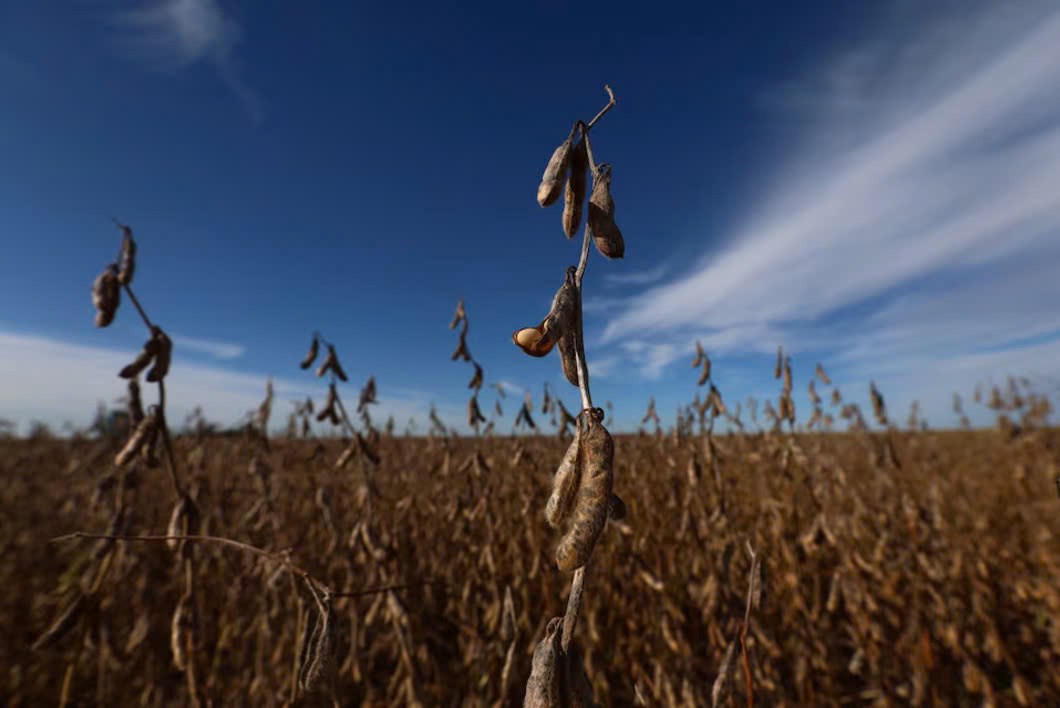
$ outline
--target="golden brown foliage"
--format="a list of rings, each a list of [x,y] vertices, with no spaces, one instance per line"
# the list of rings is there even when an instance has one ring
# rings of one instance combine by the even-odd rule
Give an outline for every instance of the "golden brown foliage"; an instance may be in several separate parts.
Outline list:
[[[889,433],[687,437],[615,436],[615,470],[630,509],[626,522],[611,523],[589,566],[590,585],[577,630],[580,658],[600,705],[682,705],[707,706],[727,648],[743,622],[750,564],[744,549],[748,540],[762,559],[767,597],[753,613],[747,638],[757,706],[906,705],[1058,705],[1060,697],[1060,525],[1054,481],[1060,461],[1060,434],[1051,430],[1022,431],[1010,439],[995,432],[892,433],[902,469],[876,465],[864,445]],[[381,439],[374,480],[380,495],[369,496],[357,468],[332,469],[344,446],[341,440],[307,441],[274,440],[268,455],[250,437],[175,438],[174,444],[204,531],[283,551],[333,589],[331,644],[312,643],[334,662],[333,679],[323,673],[300,705],[329,705],[332,684],[340,705],[519,705],[549,618],[562,616],[571,578],[553,563],[556,535],[540,512],[549,496],[554,466],[570,443],[552,437],[476,440]],[[0,691],[17,705],[55,705],[68,661],[81,654],[70,683],[72,705],[187,705],[187,681],[173,669],[174,648],[194,659],[201,697],[218,705],[279,705],[293,696],[310,665],[299,664],[299,635],[321,606],[276,565],[222,546],[195,544],[195,600],[176,618],[186,588],[164,543],[116,543],[105,549],[108,571],[99,588],[60,622],[92,577],[93,543],[47,544],[46,539],[78,529],[103,531],[113,524],[112,491],[94,508],[95,487],[110,471],[116,444],[102,440],[0,442],[1,527],[0,593]],[[125,534],[164,532],[174,504],[166,476],[141,469],[124,484],[132,512]],[[258,482],[242,470],[256,453],[269,465],[275,527],[266,521]],[[746,705],[739,645],[727,689],[737,705]],[[392,593],[347,597],[342,594],[387,585],[412,585]],[[480,454],[485,464],[440,469],[447,454],[457,461]],[[316,504],[320,486],[330,489],[330,518]],[[703,467],[696,486],[687,482],[693,457]],[[508,691],[498,694],[513,640]],[[194,652],[185,648],[194,614]],[[515,610],[504,610],[507,587]]]

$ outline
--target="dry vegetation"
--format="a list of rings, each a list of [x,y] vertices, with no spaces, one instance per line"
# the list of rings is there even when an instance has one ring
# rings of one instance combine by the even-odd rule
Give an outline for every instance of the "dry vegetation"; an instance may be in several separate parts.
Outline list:
[[[648,705],[705,705],[728,643],[743,620],[749,541],[765,562],[765,597],[747,633],[757,700],[763,705],[915,704],[920,705],[1055,705],[1060,698],[1060,517],[1053,479],[1060,436],[1044,430],[1015,437],[986,432],[896,433],[901,470],[874,464],[868,439],[855,434],[616,437],[616,476],[623,480],[629,519],[612,527],[593,555],[591,599],[583,608],[584,663],[599,704],[630,705],[639,694]],[[183,437],[174,442],[202,516],[201,531],[289,552],[293,560],[340,593],[407,584],[406,589],[334,600],[337,631],[333,690],[341,705],[489,705],[500,699],[518,706],[534,648],[549,618],[563,614],[569,577],[553,563],[556,540],[542,513],[554,464],[568,443],[552,438],[408,439],[383,437],[372,473],[379,495],[367,492],[361,472],[334,469],[342,442],[273,441],[270,454],[256,438]],[[3,517],[1,663],[6,669],[4,692],[18,705],[54,705],[67,664],[77,661],[71,694],[74,705],[179,705],[189,702],[184,675],[172,664],[171,618],[183,591],[177,555],[158,542],[92,546],[90,541],[49,544],[46,539],[78,529],[107,530],[113,516],[114,490],[104,489],[119,442],[7,441],[2,452]],[[221,545],[196,545],[197,608],[195,652],[201,695],[215,705],[280,705],[295,692],[299,630],[311,601],[274,562]],[[166,527],[171,507],[165,475],[144,468],[128,483],[126,533],[158,534]],[[95,572],[104,553],[109,569],[81,623],[47,648],[29,649]],[[267,461],[270,511],[264,509],[262,476],[247,469],[254,458]],[[515,637],[513,677],[502,697],[500,679],[507,649]],[[504,619],[505,588],[511,589],[515,626]],[[304,699],[308,705],[326,702],[332,686]]]

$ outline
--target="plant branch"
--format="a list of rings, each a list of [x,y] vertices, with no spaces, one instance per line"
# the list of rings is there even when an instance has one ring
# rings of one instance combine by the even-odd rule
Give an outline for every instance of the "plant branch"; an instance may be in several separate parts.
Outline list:
[[[583,591],[586,566],[576,569],[573,577],[571,589],[563,622],[562,643],[563,652],[567,653],[572,640],[578,617]]]
[[[158,408],[159,412],[159,433],[162,437],[166,460],[166,465],[178,500],[185,496],[185,492],[181,484],[177,473],[176,460],[169,431],[165,410],[166,392],[164,381],[158,381],[159,396]]]
[[[297,576],[315,581],[309,573],[291,561],[285,552],[268,551],[246,543],[223,537],[203,535],[123,535],[101,534],[78,531],[53,538],[49,542],[57,542],[78,539],[98,539],[129,542],[164,542],[168,540],[210,543],[229,546],[253,554],[280,565]],[[318,582],[322,587],[327,586]]]
[[[349,433],[350,435],[356,436],[357,432],[350,419],[336,387],[335,392],[335,401],[339,409],[344,425]]]
[[[617,102],[613,92],[609,85],[605,85],[605,89],[609,96],[609,101],[586,126],[587,129],[591,129],[601,118],[615,106]]]
[[[135,307],[148,330],[153,332],[153,325],[132,289],[130,285],[126,284],[122,286]]]

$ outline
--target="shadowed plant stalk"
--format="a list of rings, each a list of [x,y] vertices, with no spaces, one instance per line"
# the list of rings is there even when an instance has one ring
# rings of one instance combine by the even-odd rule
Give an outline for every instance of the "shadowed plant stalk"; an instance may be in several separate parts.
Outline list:
[[[578,121],[547,163],[538,192],[538,201],[543,208],[557,201],[562,190],[564,197],[562,228],[569,239],[576,232],[587,196],[590,201],[578,265],[568,267],[547,316],[536,326],[522,328],[512,335],[513,342],[530,356],[544,357],[554,349],[559,351],[563,376],[579,390],[582,406],[576,420],[574,436],[554,476],[552,493],[544,510],[548,524],[564,532],[556,551],[557,568],[573,575],[565,616],[549,620],[546,634],[534,651],[532,669],[524,696],[524,706],[536,708],[592,705],[591,685],[584,671],[574,634],[586,589],[586,568],[609,516],[615,517],[626,506],[613,493],[614,443],[604,424],[604,410],[593,407],[584,343],[582,315],[582,288],[591,242],[605,258],[623,258],[624,240],[614,220],[615,206],[610,193],[611,165],[596,165],[590,138],[591,128],[617,103],[610,87],[606,87],[610,100],[589,123]],[[588,192],[586,169],[593,177],[591,196]]]

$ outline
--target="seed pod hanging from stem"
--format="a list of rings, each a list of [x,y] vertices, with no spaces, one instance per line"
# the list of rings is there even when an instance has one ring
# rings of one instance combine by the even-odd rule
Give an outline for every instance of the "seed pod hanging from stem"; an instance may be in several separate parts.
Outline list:
[[[524,328],[513,333],[513,342],[531,356],[540,357],[549,353],[557,341],[566,333],[573,331],[577,318],[577,286],[575,282],[576,267],[571,266],[566,271],[564,282],[556,292],[549,312],[545,319],[536,327]]]
[[[550,620],[546,628],[545,635],[535,649],[533,654],[531,675],[527,683],[523,706],[525,708],[557,708],[562,705],[563,697],[561,682],[561,663],[563,656],[561,644],[562,636],[563,619],[558,617]]]
[[[93,305],[96,310],[95,323],[97,327],[106,327],[112,322],[120,303],[120,285],[115,265],[111,264],[106,267],[93,283],[92,294]]]
[[[317,336],[314,336],[307,354],[300,363],[300,368],[304,370],[308,369],[316,359],[319,351],[319,340]]]
[[[588,158],[584,136],[573,148],[570,158],[570,172],[566,184],[564,196],[564,208],[562,217],[564,232],[568,238],[573,238],[581,224],[582,212],[587,192],[588,166]]]
[[[585,565],[606,522],[613,481],[613,464],[614,450],[612,438],[602,423],[604,412],[598,408],[583,412],[580,454],[581,463],[581,476],[578,496],[571,526],[559,544],[556,554],[557,566],[564,571],[572,571]]]
[[[575,426],[575,434],[563,458],[554,475],[552,492],[545,507],[545,517],[551,527],[557,528],[568,519],[579,491],[581,473],[579,452],[581,444],[580,426]]]
[[[135,270],[136,244],[134,240],[131,228],[125,225],[117,224],[123,232],[123,236],[118,276],[119,285],[131,286]]]
[[[621,232],[614,220],[615,206],[610,193],[612,170],[610,165],[605,163],[597,166],[594,176],[594,183],[589,205],[589,223],[597,250],[604,256],[610,259],[618,259],[624,257],[624,240]]]
[[[153,334],[144,344],[140,352],[134,360],[119,372],[119,377],[127,379],[133,379],[139,375],[154,359],[158,353],[160,345],[159,341]]]
[[[168,373],[171,364],[172,348],[172,341],[159,326],[154,326],[152,329],[153,338],[157,341],[157,351],[154,361],[154,365],[148,372],[145,378],[149,382],[159,382],[163,380]]]
[[[153,407],[134,430],[126,443],[116,456],[114,462],[115,466],[121,468],[126,466],[134,457],[148,440],[150,436],[154,434],[158,421],[157,414],[157,407]]]
[[[537,193],[537,200],[541,207],[548,207],[558,199],[562,187],[561,182],[568,170],[574,135],[576,129],[576,125],[566,140],[556,148],[545,168]]]

